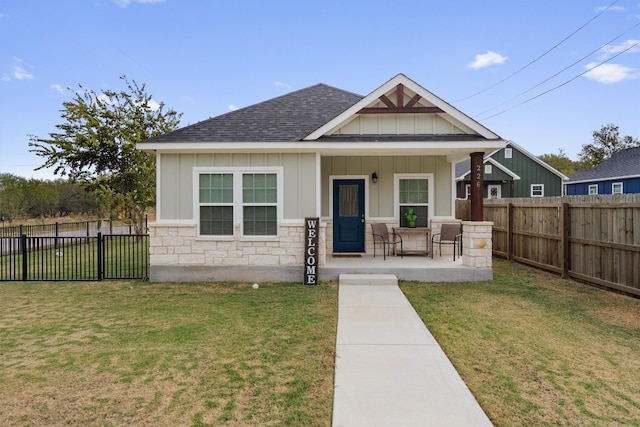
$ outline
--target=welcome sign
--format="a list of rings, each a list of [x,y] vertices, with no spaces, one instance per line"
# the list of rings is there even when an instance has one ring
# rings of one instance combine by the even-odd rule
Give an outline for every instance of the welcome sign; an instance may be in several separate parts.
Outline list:
[[[306,285],[317,285],[318,271],[318,245],[319,223],[319,217],[307,217],[305,220],[305,250],[304,283]]]

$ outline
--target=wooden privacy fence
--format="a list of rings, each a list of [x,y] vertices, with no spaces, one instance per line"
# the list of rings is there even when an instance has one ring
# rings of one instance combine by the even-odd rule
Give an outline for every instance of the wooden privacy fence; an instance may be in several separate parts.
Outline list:
[[[493,254],[560,274],[564,277],[568,277],[634,294],[640,296],[640,194],[600,196],[579,196],[544,198],[500,199],[484,200],[483,219],[493,222]],[[469,218],[470,200],[457,200],[456,205],[456,217],[465,220]]]

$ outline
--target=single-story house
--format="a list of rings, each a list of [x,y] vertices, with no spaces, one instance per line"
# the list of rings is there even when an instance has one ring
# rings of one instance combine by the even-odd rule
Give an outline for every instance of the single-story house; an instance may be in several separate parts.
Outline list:
[[[507,141],[505,147],[485,155],[483,165],[484,184],[483,197],[492,199],[507,198],[548,197],[561,196],[563,192],[563,182],[569,178],[551,166],[512,141]],[[456,177],[457,197],[461,199],[469,198],[471,184],[470,163],[468,159],[456,164]]]
[[[463,159],[504,148],[504,139],[400,73],[365,96],[322,84],[316,85],[196,123],[138,143],[137,148],[155,154],[157,161],[157,190],[156,221],[149,224],[151,277],[153,281],[224,280],[298,281],[310,271],[320,268],[316,280],[335,279],[323,273],[334,256],[353,257],[353,263],[374,253],[370,224],[381,223],[404,229],[407,225],[404,213],[412,207],[418,215],[417,226],[436,234],[443,222],[455,221],[455,164]],[[491,223],[464,222],[463,237],[464,252],[460,266],[469,269],[465,280],[491,279]],[[426,249],[428,240],[423,233],[420,238],[405,237],[405,249]]]
[[[640,193],[640,146],[623,150],[614,154],[609,158],[594,168],[589,170],[578,171],[570,177],[565,187],[565,195],[572,195],[624,194],[636,193]]]

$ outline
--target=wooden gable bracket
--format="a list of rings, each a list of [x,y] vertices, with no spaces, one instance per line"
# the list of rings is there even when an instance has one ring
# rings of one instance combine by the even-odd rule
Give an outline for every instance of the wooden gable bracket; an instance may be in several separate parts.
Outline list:
[[[438,107],[431,107],[415,106],[421,98],[421,96],[417,94],[410,99],[405,105],[404,102],[404,85],[399,83],[396,87],[396,104],[384,94],[379,97],[380,101],[385,104],[385,107],[372,107],[362,108],[357,114],[377,114],[428,113],[442,113],[444,111]]]

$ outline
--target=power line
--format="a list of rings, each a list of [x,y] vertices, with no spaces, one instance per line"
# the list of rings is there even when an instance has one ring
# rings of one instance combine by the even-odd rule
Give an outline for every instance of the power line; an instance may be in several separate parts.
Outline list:
[[[552,51],[588,25],[599,17],[611,7],[619,1],[615,0],[614,1],[592,18],[584,24],[549,49],[545,52],[516,71],[494,84],[480,91],[468,96],[455,101],[453,102],[460,102],[472,98],[489,90],[501,84],[516,75],[536,62],[548,54]]]
[[[601,66],[622,54],[630,50],[639,45],[640,45],[640,40],[622,51],[611,57],[588,69],[561,84],[547,90],[537,95],[526,100],[515,106],[506,109],[493,115],[487,117],[482,120],[486,120],[495,117],[504,113],[512,109],[525,104],[546,94],[562,87],[575,80],[581,76]]]
[[[529,92],[545,83],[569,69],[573,67],[582,61],[605,47],[640,25],[640,23],[638,23],[633,26],[600,46],[564,68],[537,84],[513,97],[508,100],[501,103],[482,112],[475,115],[474,117],[478,117],[483,115],[506,104],[523,95]]]

